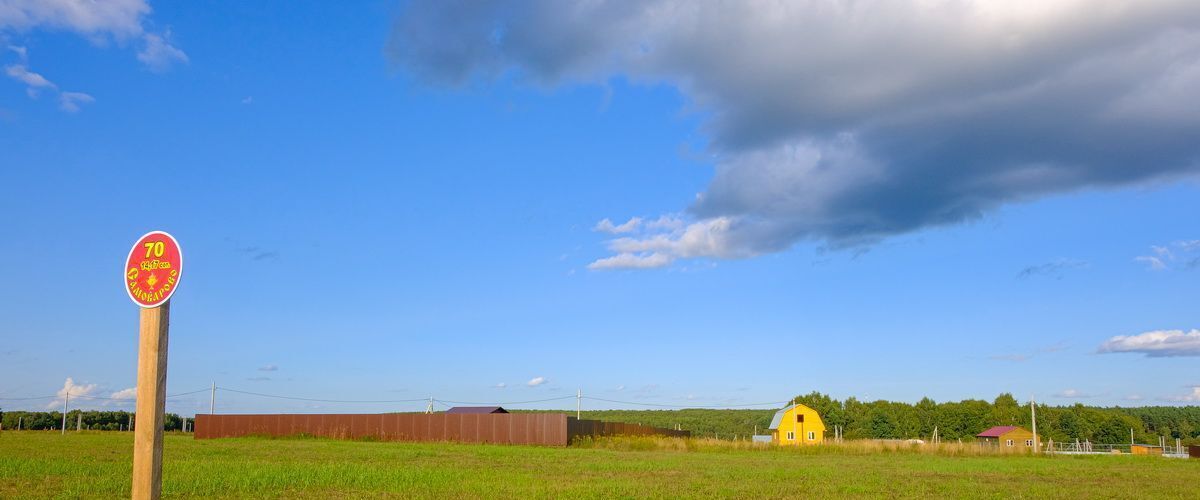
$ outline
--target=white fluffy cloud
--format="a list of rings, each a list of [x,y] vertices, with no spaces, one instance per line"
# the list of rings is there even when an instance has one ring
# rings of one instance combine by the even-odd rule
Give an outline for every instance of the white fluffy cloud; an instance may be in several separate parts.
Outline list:
[[[1181,330],[1157,330],[1129,336],[1116,336],[1103,343],[1097,350],[1101,353],[1142,353],[1149,357],[1171,357],[1200,356],[1200,330],[1194,329],[1188,332]]]
[[[131,387],[118,391],[114,392],[110,397],[114,400],[132,400],[136,399],[136,395],[137,391],[136,387]]]
[[[868,244],[892,235],[975,219],[1000,205],[1083,188],[1127,185],[1197,174],[1200,151],[1200,59],[1200,5],[1192,0],[1115,0],[1099,3],[1083,0],[970,0],[735,2],[561,0],[494,2],[419,0],[407,4],[396,20],[388,50],[393,61],[429,83],[454,86],[512,75],[543,86],[603,82],[615,77],[677,87],[704,116],[716,175],[687,211],[690,232],[673,228],[636,237],[670,261],[685,258],[740,258],[783,250],[800,241],[821,241],[835,248]],[[647,267],[649,255],[613,249],[613,257],[595,262],[594,268]],[[685,233],[709,242],[698,247],[680,240]]]
[[[71,398],[79,397],[83,398],[93,395],[99,387],[95,384],[78,384],[74,382],[72,378],[68,377],[65,381],[63,386],[56,394],[57,398],[47,405],[47,409],[61,409],[68,396]]]
[[[542,385],[548,382],[547,378],[540,376],[535,377],[527,382],[527,386],[534,387]]]
[[[26,30],[41,27],[72,30],[85,35],[113,35],[119,37],[136,36],[142,34],[141,17],[149,13],[151,9],[145,0],[108,0],[100,1],[78,0],[0,0],[0,27]]]

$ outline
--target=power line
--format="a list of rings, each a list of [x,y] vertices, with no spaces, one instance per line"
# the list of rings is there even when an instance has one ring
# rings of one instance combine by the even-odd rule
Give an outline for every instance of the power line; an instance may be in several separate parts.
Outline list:
[[[503,402],[469,402],[459,401],[439,400],[435,399],[435,401],[440,402],[458,404],[481,405],[494,405],[498,406],[513,405],[527,404],[561,400],[566,399],[573,399],[577,396],[565,396],[546,399],[525,401]]]
[[[427,401],[427,399],[381,400],[337,400],[327,399],[307,398],[276,395],[237,390],[218,386],[218,390],[242,394],[281,399],[316,402],[341,403],[399,403],[410,402]]]
[[[235,393],[253,396],[289,400],[313,402],[355,404],[353,403],[373,404],[427,402],[430,398],[382,400],[350,400],[311,398],[262,393],[216,386],[214,389]],[[687,405],[616,400],[582,395],[582,399],[618,404],[648,407],[671,408],[685,409],[689,408],[706,409],[743,408],[767,406],[779,407],[787,402],[773,402],[718,405]],[[574,395],[534,400],[500,402],[471,402],[434,399],[435,402],[450,408],[450,404],[511,406],[558,401],[578,398]],[[134,401],[130,398],[118,398],[98,396],[67,394],[71,397],[97,400]],[[60,398],[62,395],[15,398],[0,397],[0,401],[23,401]],[[168,399],[211,391],[211,387],[166,396]]]
[[[786,402],[776,402],[756,403],[729,405],[687,405],[665,404],[623,401],[599,398],[588,396],[582,396],[583,399],[587,399],[612,403],[645,406],[676,408],[681,408],[685,409],[690,408],[718,409],[744,407],[765,406],[781,406]]]
[[[37,400],[40,399],[54,399],[62,397],[67,397],[97,400],[129,401],[133,401],[133,398],[119,398],[87,395],[83,394],[73,394],[68,392],[64,395],[54,395],[33,397],[11,398],[0,397],[0,400],[7,401]],[[181,393],[165,396],[171,398],[194,394],[207,391],[209,389],[203,389],[199,390]]]
[[[172,395],[168,395],[165,397],[169,398],[195,394],[203,392],[208,392],[209,388],[199,389],[199,390],[182,393]]]
[[[56,398],[59,396],[55,395],[56,396],[44,396],[32,397],[10,398],[0,397],[0,400],[7,401],[17,401],[30,400],[47,399]]]

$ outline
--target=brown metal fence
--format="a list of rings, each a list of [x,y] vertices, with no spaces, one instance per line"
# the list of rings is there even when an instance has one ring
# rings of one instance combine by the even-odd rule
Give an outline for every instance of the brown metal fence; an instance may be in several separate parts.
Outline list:
[[[340,439],[375,439],[389,441],[451,441],[472,443],[523,444],[564,446],[577,436],[644,435],[686,436],[690,432],[655,428],[641,425],[576,419],[560,413],[460,414],[387,413],[383,414],[286,414],[264,415],[196,415],[194,438],[201,439],[247,436],[292,436],[303,435]]]

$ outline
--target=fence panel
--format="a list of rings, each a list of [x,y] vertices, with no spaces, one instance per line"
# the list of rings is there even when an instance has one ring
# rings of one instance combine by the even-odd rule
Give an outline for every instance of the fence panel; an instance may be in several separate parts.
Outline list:
[[[320,437],[342,439],[372,439],[396,441],[451,441],[475,443],[526,444],[565,446],[568,442],[567,418],[565,414],[498,414],[476,415],[448,414],[324,414],[282,415],[196,415],[194,438],[199,439],[258,435],[267,436],[311,435]]]

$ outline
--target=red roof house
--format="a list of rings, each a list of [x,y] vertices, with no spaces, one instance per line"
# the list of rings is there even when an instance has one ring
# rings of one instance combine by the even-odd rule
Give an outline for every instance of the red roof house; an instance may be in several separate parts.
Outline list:
[[[995,426],[976,435],[976,437],[983,437],[998,438],[1004,434],[1018,428],[1015,426]]]

